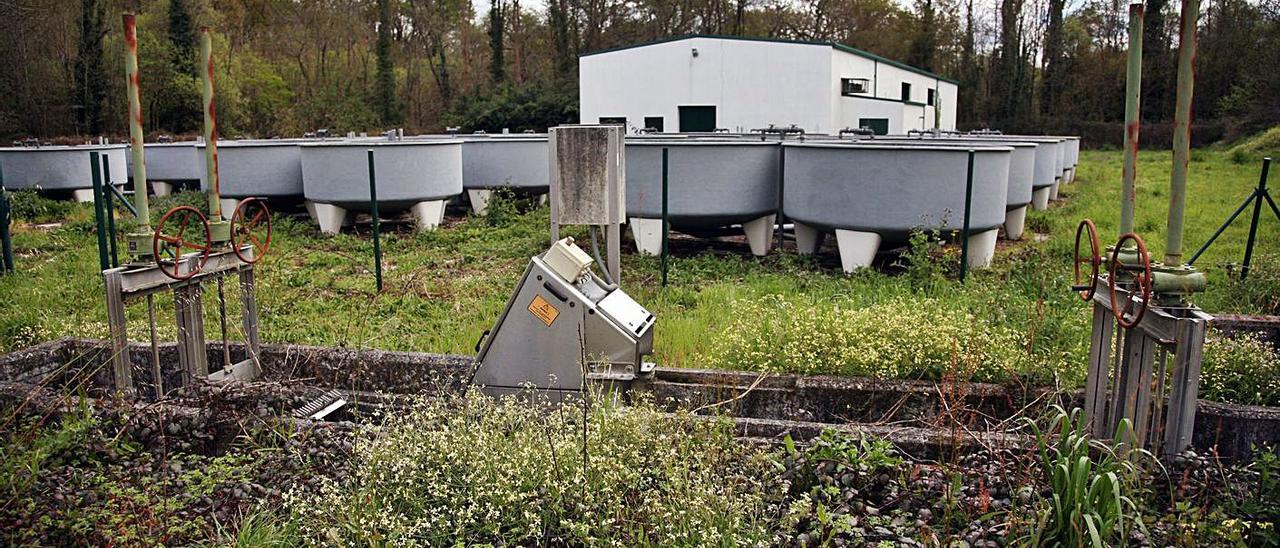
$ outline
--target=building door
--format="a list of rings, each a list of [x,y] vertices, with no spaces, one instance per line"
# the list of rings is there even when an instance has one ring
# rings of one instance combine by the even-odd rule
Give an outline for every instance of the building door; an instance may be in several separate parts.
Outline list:
[[[692,132],[714,132],[716,128],[716,106],[679,106],[679,131],[683,133]]]
[[[889,131],[889,120],[886,118],[859,118],[859,128],[869,128],[877,135],[887,135]]]

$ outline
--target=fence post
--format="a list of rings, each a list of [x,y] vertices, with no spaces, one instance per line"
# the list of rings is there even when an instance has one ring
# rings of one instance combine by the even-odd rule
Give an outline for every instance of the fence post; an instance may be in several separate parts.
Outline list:
[[[108,235],[107,239],[109,256],[111,267],[115,268],[119,266],[116,236],[116,231],[114,219],[115,215],[114,195],[115,190],[111,182],[109,156],[105,154],[101,156],[104,183],[102,193],[104,200],[105,217],[107,226]]]
[[[963,226],[961,237],[961,245],[962,251],[959,278],[962,283],[965,279],[967,274],[969,251],[970,221],[973,186],[975,152],[974,148],[967,151],[967,172]]]
[[[373,149],[367,149],[367,156],[372,224],[373,239],[375,260],[375,274],[377,291],[381,292],[383,288],[382,269],[382,263],[380,243],[380,225],[378,209],[378,203],[376,191],[376,175],[374,161],[374,153]]]
[[[1263,163],[1260,178],[1255,194],[1255,201],[1241,272],[1241,280],[1247,279],[1250,269],[1251,261],[1256,241],[1258,227],[1261,213],[1262,203],[1268,195],[1266,188],[1271,161],[1271,157],[1265,157]]]
[[[4,185],[3,169],[0,165],[0,273],[10,273],[16,271],[16,266],[14,257],[10,230],[11,210],[8,193]]]
[[[662,148],[662,237],[661,260],[661,284],[664,288],[667,284],[668,272],[668,258],[669,252],[668,241],[669,235],[668,188],[668,148]]]
[[[107,229],[103,209],[104,202],[99,159],[99,153],[91,150],[90,155],[91,178],[93,189],[95,215],[98,249],[99,253],[100,269],[104,271],[110,268],[107,252],[108,247],[106,236]]]

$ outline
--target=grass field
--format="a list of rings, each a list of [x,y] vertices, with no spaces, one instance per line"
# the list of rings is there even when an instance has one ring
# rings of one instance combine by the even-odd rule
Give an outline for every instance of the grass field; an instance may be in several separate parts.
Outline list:
[[[841,274],[830,243],[816,259],[785,252],[753,259],[744,243],[675,242],[668,287],[660,288],[657,259],[624,252],[623,287],[658,316],[655,357],[661,365],[735,367],[927,377],[963,372],[994,380],[1025,377],[1048,383],[1076,384],[1080,380],[1088,330],[1085,305],[1067,290],[1073,234],[1078,221],[1086,216],[1097,222],[1104,244],[1116,240],[1121,153],[1112,150],[1083,152],[1076,184],[1062,187],[1063,202],[1029,217],[1030,228],[1047,235],[999,248],[995,269],[973,274],[965,285],[954,280],[955,249],[922,249],[905,259],[890,259],[884,268],[848,276]],[[386,290],[374,292],[372,245],[367,233],[322,237],[307,221],[278,216],[271,254],[259,264],[258,291],[263,341],[469,354],[480,333],[494,322],[529,257],[546,248],[546,207],[522,212],[500,205],[493,216],[454,219],[433,233],[392,232],[384,238]],[[0,278],[0,352],[64,336],[105,337],[107,332],[90,207],[50,204],[22,195],[20,209],[29,213],[14,226],[19,273]],[[1189,256],[1250,192],[1257,179],[1258,165],[1233,163],[1226,152],[1196,150],[1192,159],[1184,253]],[[1248,219],[1241,219],[1196,264],[1209,272],[1211,286],[1197,301],[1211,312],[1264,312],[1280,290],[1274,257],[1245,285],[1229,280],[1226,265],[1241,259]],[[1142,153],[1136,225],[1156,258],[1163,254],[1170,156],[1162,151]],[[885,339],[884,371],[868,365],[863,347],[861,358],[834,348],[866,332]],[[1260,233],[1260,255],[1280,255],[1280,220],[1265,218]],[[146,307],[133,305],[128,312],[131,339],[147,340]],[[175,340],[168,297],[157,300],[162,339]],[[206,291],[209,337],[216,340],[216,292]],[[186,195],[156,203],[157,209],[199,196]],[[61,221],[54,227],[32,225],[32,221]]]

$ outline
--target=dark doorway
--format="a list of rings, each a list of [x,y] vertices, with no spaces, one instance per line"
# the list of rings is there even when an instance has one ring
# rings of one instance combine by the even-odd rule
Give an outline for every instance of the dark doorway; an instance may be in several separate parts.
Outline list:
[[[887,135],[889,131],[889,120],[886,118],[859,118],[859,128],[869,128],[877,135]]]
[[[679,106],[679,131],[683,133],[692,132],[714,132],[716,129],[716,106]]]
[[[645,117],[644,120],[645,129],[650,129],[660,133],[664,131],[664,118],[660,116],[655,117]]]

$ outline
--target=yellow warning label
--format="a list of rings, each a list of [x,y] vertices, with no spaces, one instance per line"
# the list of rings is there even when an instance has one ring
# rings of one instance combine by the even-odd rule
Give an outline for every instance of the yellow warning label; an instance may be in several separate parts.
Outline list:
[[[552,304],[539,295],[535,295],[528,307],[528,311],[543,322],[549,328],[558,316],[559,312]]]

